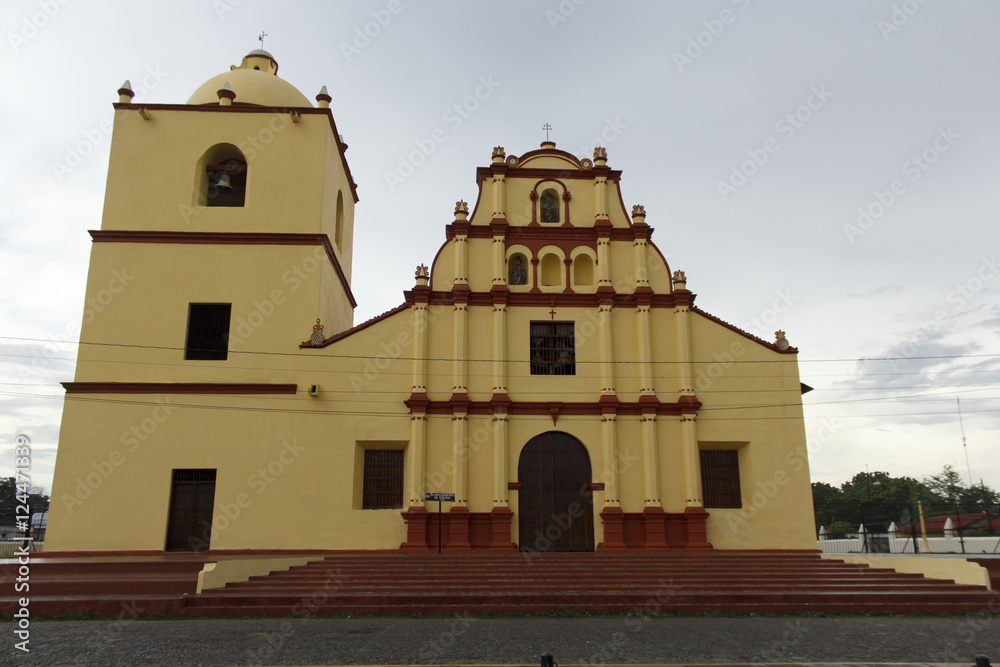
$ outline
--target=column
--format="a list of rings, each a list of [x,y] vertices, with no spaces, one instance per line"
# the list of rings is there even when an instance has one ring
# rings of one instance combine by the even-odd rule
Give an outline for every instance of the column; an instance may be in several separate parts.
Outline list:
[[[634,253],[635,289],[637,292],[646,291],[651,289],[648,277],[647,240],[644,238],[636,238],[633,244]]]
[[[407,456],[407,508],[403,515],[407,528],[407,538],[401,548],[408,552],[427,551],[426,529],[427,525],[427,513],[424,503],[424,482],[427,415],[426,417],[426,372],[429,283],[427,268],[422,265],[417,270],[415,291],[417,300],[412,307],[413,354],[412,371],[411,399],[417,402],[411,409],[411,433]]]
[[[495,172],[493,176],[493,219],[506,218],[505,207],[505,174],[502,172]]]
[[[508,494],[508,417],[506,411],[495,410],[493,418],[494,434],[494,459],[493,463],[494,471],[494,505],[491,512],[492,537],[490,551],[505,552],[516,551],[517,547],[512,541],[512,512],[509,507]]]
[[[595,179],[595,221],[609,220],[607,188],[607,180],[605,176],[597,176]]]
[[[653,368],[651,334],[651,313],[649,304],[638,305],[636,312],[638,329],[640,390],[641,394],[655,397],[655,390],[653,382]]]
[[[426,394],[427,341],[428,312],[429,308],[428,304],[418,302],[413,305],[413,328],[414,350],[412,369],[413,379],[411,393],[416,394]]]
[[[454,309],[453,348],[453,383],[452,394],[461,396],[467,394],[467,329],[468,313],[467,302],[456,302]]]
[[[506,318],[506,303],[495,299],[493,310],[493,396],[501,395],[506,396],[507,392],[506,381],[506,359],[507,355]]]
[[[606,238],[602,237],[597,239],[597,265],[598,289],[609,289],[613,288],[610,269],[610,238]]]
[[[455,252],[455,272],[454,285],[468,285],[468,237],[464,235],[457,235],[453,241]]]
[[[600,333],[600,361],[602,386],[601,391],[602,396],[611,396],[615,395],[614,380],[614,363],[612,329],[612,304],[609,300],[600,304],[598,311],[598,325]]]
[[[595,147],[593,151],[595,180],[595,222],[600,223],[606,220],[610,225],[610,219],[608,209],[607,176],[609,172],[607,165],[607,155],[606,148],[602,147]]]
[[[469,541],[469,511],[467,507],[467,477],[466,470],[468,454],[467,429],[468,422],[466,412],[456,412],[452,416],[453,430],[453,488],[455,495],[455,502],[449,511],[448,518],[449,534],[445,550],[449,552],[466,552],[472,550]]]
[[[401,547],[404,552],[427,552],[428,548],[426,536],[428,515],[424,505],[424,456],[426,436],[426,415],[422,412],[411,414],[411,435],[407,458],[407,486],[408,506],[403,515],[406,525],[407,533],[406,540]]]
[[[506,252],[504,236],[500,235],[494,235],[491,243],[493,269],[492,284],[493,287],[505,287],[507,283]]]
[[[667,551],[666,534],[666,517],[660,503],[656,423],[656,416],[653,408],[645,408],[641,420],[644,476],[644,504],[643,516],[646,532],[646,540],[644,548],[651,551]]]
[[[601,551],[625,551],[624,534],[624,514],[620,507],[618,476],[618,458],[616,440],[616,415],[612,409],[602,415],[601,429],[602,433],[603,468],[603,479],[605,486],[605,495],[604,506],[600,512],[604,531],[604,540],[597,548]]]

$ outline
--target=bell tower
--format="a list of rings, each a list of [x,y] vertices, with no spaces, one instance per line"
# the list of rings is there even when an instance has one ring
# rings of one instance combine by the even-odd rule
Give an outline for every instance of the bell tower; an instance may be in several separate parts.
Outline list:
[[[122,85],[115,108],[114,130],[101,229],[91,232],[93,241],[87,301],[97,301],[115,270],[124,275],[126,284],[99,311],[90,308],[82,329],[82,342],[157,348],[141,352],[125,350],[123,355],[142,354],[145,361],[168,364],[142,369],[163,381],[200,380],[205,370],[172,365],[193,358],[221,361],[236,352],[270,352],[296,349],[319,318],[328,336],[352,327],[355,303],[350,286],[356,189],[330,107],[332,99],[324,85],[313,104],[292,85],[278,77],[278,62],[266,51],[254,50],[236,66],[202,84],[185,104],[158,104],[134,99],[128,80]],[[136,368],[117,368],[89,367],[89,345],[81,347],[78,378],[133,381]],[[246,381],[237,370],[225,370],[225,381]]]

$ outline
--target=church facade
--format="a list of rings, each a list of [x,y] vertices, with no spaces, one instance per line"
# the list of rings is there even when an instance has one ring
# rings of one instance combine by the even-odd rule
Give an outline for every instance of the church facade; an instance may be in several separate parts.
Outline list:
[[[699,309],[682,271],[672,271],[656,246],[642,205],[627,206],[604,148],[577,157],[549,142],[517,156],[498,146],[477,173],[477,201],[458,202],[432,265],[419,266],[400,306],[355,326],[351,285],[356,189],[324,87],[313,103],[277,75],[278,64],[268,52],[254,50],[241,64],[201,85],[186,104],[137,104],[127,83],[119,92],[102,225],[94,232],[86,298],[102,305],[85,313],[75,380],[67,383],[46,546],[47,551],[359,550],[448,551],[704,551],[714,549],[816,549],[796,349],[778,331],[774,342],[763,341]]]

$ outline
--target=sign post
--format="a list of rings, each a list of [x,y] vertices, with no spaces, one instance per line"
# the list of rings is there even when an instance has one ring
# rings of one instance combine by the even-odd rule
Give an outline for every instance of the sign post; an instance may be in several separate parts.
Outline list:
[[[438,553],[441,554],[442,546],[442,502],[455,502],[455,493],[425,493],[425,501],[437,501],[439,505],[438,520]]]

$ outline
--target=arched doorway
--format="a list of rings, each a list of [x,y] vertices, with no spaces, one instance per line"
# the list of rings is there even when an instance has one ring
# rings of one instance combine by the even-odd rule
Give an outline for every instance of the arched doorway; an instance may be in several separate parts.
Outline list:
[[[518,467],[518,480],[520,484],[518,495],[519,547],[521,551],[561,552],[594,550],[593,497],[590,487],[592,476],[589,454],[583,444],[568,434],[548,431],[533,438],[525,446],[520,455]]]

